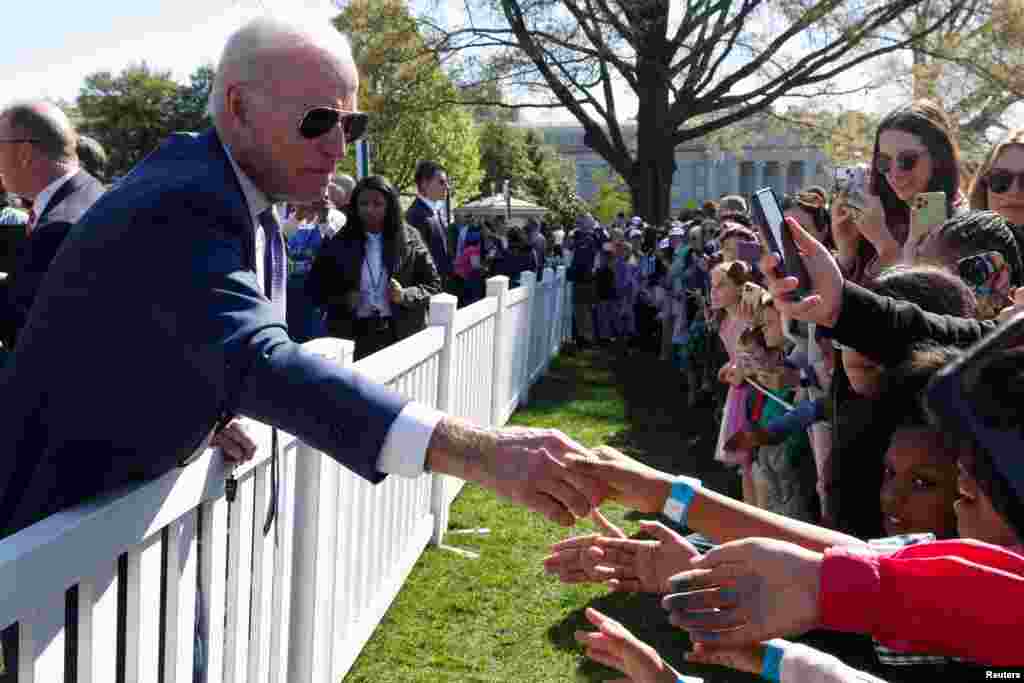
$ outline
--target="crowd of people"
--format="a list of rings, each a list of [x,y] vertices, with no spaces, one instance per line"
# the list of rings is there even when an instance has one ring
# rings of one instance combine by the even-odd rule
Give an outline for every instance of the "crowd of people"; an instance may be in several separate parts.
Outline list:
[[[644,513],[661,512],[676,528],[645,522],[645,537],[630,539],[597,513],[603,533],[571,538],[554,546],[545,567],[566,582],[607,582],[612,589],[663,593],[672,625],[688,630],[695,645],[687,660],[728,666],[782,681],[973,680],[1024,662],[1015,644],[1024,607],[1024,357],[1024,269],[1024,141],[1018,130],[995,145],[973,178],[963,173],[953,126],[937,103],[921,99],[890,113],[879,123],[871,166],[853,169],[832,188],[813,186],[782,198],[781,208],[809,280],[799,281],[768,237],[767,219],[740,197],[724,197],[661,227],[624,235],[584,220],[566,240],[587,255],[573,260],[579,344],[608,335],[636,338],[630,319],[660,318],[641,345],[657,336],[662,358],[676,367],[693,403],[710,398],[721,425],[713,456],[741,478],[742,502],[712,491],[693,478],[655,471],[608,447],[578,466],[609,484],[614,498]],[[591,609],[586,615],[598,631],[577,634],[591,657],[624,671],[637,683],[677,681],[677,673],[624,626]],[[833,653],[772,637],[800,635],[819,628],[870,635],[869,648],[855,638],[828,641]],[[633,269],[633,276],[613,277],[616,305],[604,307],[599,274],[608,261],[589,256],[603,241],[616,274]],[[938,221],[929,215],[929,204],[941,207]]]
[[[1016,644],[1024,598],[1024,440],[1020,408],[1024,393],[1024,264],[1024,131],[1007,135],[970,179],[963,173],[954,129],[939,105],[920,99],[882,119],[864,181],[804,189],[782,199],[781,208],[810,280],[789,277],[748,197],[722,196],[659,226],[622,214],[605,226],[587,213],[565,227],[532,220],[523,228],[495,220],[446,221],[438,210],[448,191],[446,171],[425,160],[416,168],[417,197],[404,213],[395,187],[378,175],[355,180],[331,172],[368,123],[353,102],[359,81],[348,50],[310,30],[262,19],[239,31],[225,49],[210,100],[216,127],[202,136],[175,136],[109,191],[85,164],[103,156],[52,103],[28,102],[0,110],[0,227],[4,240],[0,301],[1,391],[19,400],[0,413],[0,428],[18,452],[0,478],[0,536],[109,488],[163,473],[212,443],[238,461],[255,449],[233,417],[244,414],[294,433],[371,481],[434,470],[472,479],[563,524],[593,513],[605,530],[556,545],[545,566],[566,581],[605,581],[614,589],[666,593],[665,607],[697,644],[689,659],[746,669],[775,680],[908,680],[1024,663]],[[742,501],[716,493],[691,477],[655,471],[610,448],[585,449],[559,433],[487,430],[430,411],[302,352],[294,343],[324,335],[354,339],[359,359],[424,328],[432,295],[445,290],[466,306],[483,297],[485,278],[502,273],[517,287],[522,273],[564,265],[574,292],[574,346],[658,354],[686,386],[690,405],[710,404],[721,425],[712,457],[740,477]],[[578,635],[592,658],[625,671],[636,683],[677,681],[678,674],[622,625],[591,609],[587,617],[599,630]],[[821,627],[873,636],[871,656],[852,665],[809,646],[775,639]],[[628,539],[593,508],[605,498],[666,517],[690,537],[657,523],[644,524],[651,539]],[[261,91],[246,77],[254,68],[273,75]],[[110,406],[88,394],[102,385]],[[131,330],[133,348],[121,344],[120,330]],[[101,459],[81,469],[82,453]],[[923,219],[937,205],[944,220]],[[269,160],[264,139],[277,141]]]

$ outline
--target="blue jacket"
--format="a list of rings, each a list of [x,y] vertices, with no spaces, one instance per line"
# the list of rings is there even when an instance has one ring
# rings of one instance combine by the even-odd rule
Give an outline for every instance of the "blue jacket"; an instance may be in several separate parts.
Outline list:
[[[374,467],[389,427],[407,401],[388,390],[305,351],[289,339],[286,327],[257,285],[252,220],[236,176],[215,132],[174,135],[102,198],[72,229],[41,287],[11,360],[0,373],[0,430],[5,457],[0,460],[0,535],[7,535],[50,513],[131,481],[155,477],[176,467],[195,451],[220,419],[237,413],[268,423],[297,436],[372,482],[384,478]]]

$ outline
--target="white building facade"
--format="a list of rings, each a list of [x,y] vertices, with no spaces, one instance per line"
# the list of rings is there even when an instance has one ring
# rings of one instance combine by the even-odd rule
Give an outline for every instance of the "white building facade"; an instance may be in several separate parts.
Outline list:
[[[770,186],[780,195],[797,191],[811,185],[832,186],[832,163],[820,149],[806,144],[794,133],[772,134],[757,134],[755,123],[740,124],[747,143],[735,149],[723,149],[708,146],[698,141],[677,146],[675,157],[677,167],[673,178],[671,204],[675,210],[690,206],[698,206],[706,199],[717,199],[726,194],[749,196],[759,187]],[[608,173],[611,167],[605,160],[583,144],[583,127],[577,124],[550,124],[544,125],[520,123],[515,125],[531,128],[542,136],[545,143],[556,148],[561,155],[573,161],[576,169],[577,191],[581,199],[590,200],[596,192],[595,175]],[[635,143],[635,124],[623,124],[623,134],[627,141]]]

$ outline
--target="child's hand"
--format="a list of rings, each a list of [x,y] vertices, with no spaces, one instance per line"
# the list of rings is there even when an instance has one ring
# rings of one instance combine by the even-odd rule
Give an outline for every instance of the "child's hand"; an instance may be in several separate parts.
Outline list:
[[[577,631],[575,635],[578,642],[586,647],[586,655],[595,661],[618,670],[626,674],[626,678],[619,679],[612,683],[676,683],[679,677],[676,671],[662,660],[654,648],[638,639],[621,624],[592,608],[587,608],[585,613],[588,620],[600,630],[593,632]]]
[[[600,563],[611,572],[607,582],[612,591],[664,593],[670,590],[669,579],[674,575],[689,568],[691,559],[699,554],[696,548],[678,533],[657,522],[643,521],[640,526],[644,532],[654,537],[654,541],[608,537],[601,537],[593,541],[601,552]]]
[[[556,574],[563,583],[599,583],[607,581],[616,575],[615,568],[604,566],[604,551],[597,546],[599,538],[626,539],[625,533],[606,518],[596,507],[590,517],[603,529],[605,536],[594,534],[571,537],[552,545],[550,555],[543,560],[546,573]]]

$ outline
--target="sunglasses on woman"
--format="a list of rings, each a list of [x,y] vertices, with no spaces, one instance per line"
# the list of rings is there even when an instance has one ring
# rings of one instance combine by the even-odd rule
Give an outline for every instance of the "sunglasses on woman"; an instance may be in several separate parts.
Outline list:
[[[896,154],[895,165],[901,172],[908,172],[912,170],[922,155],[920,152],[908,151]],[[889,156],[880,154],[875,165],[879,173],[884,174],[890,174],[893,170],[893,161]]]
[[[1004,169],[991,169],[986,176],[986,181],[990,190],[997,194],[1001,194],[1010,190],[1016,177],[1018,183],[1018,188],[1024,189],[1024,171],[1020,172],[1014,172]]]
[[[298,131],[303,138],[311,140],[321,137],[340,125],[344,134],[346,142],[351,144],[360,141],[366,133],[369,120],[368,114],[361,112],[353,112],[325,106],[319,106],[308,109],[301,115],[298,125]]]

